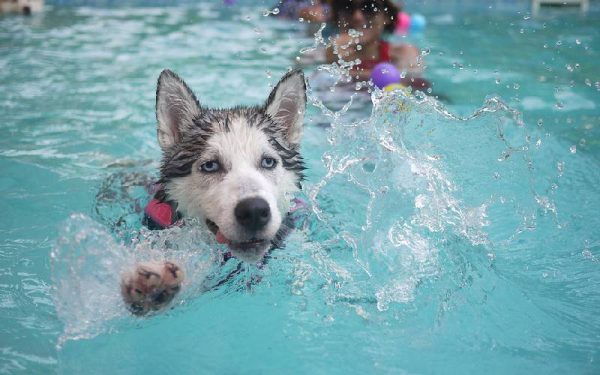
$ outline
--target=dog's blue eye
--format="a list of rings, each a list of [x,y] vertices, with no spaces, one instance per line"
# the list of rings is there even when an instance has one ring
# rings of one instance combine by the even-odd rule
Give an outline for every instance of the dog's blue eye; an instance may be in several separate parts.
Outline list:
[[[277,161],[273,158],[268,157],[264,157],[261,162],[261,167],[267,169],[273,169],[276,165]]]
[[[200,166],[200,168],[203,172],[212,173],[217,172],[220,168],[220,166],[218,162],[216,161],[207,161]]]

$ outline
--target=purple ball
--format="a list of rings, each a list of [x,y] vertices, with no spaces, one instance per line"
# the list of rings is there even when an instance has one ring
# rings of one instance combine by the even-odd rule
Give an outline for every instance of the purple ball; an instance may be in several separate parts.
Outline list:
[[[381,89],[385,87],[390,84],[400,83],[401,79],[400,73],[393,64],[389,63],[379,63],[372,69],[371,79],[376,86]]]

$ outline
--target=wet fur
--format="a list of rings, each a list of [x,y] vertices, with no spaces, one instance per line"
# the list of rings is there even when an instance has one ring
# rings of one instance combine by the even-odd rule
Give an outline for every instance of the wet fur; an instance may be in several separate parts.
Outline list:
[[[160,198],[171,203],[182,217],[196,217],[214,222],[231,241],[244,241],[253,236],[237,224],[233,214],[235,205],[244,198],[261,197],[268,202],[272,215],[271,222],[257,235],[268,240],[274,239],[288,210],[292,194],[297,191],[303,178],[304,163],[299,152],[303,115],[306,102],[304,77],[298,69],[286,74],[274,89],[263,106],[241,107],[230,109],[210,109],[202,107],[192,92],[180,78],[168,70],[162,73],[157,86],[157,107],[158,137],[163,153],[160,182],[165,189]],[[214,159],[220,163],[222,171],[217,173],[205,173],[200,170],[201,164]],[[272,171],[260,167],[261,159],[266,156],[276,159],[278,164]],[[255,254],[235,254],[240,258],[248,260],[258,260],[268,248],[268,245]]]
[[[168,69],[161,73],[158,81],[156,99],[157,133],[158,141],[163,152],[160,170],[160,189],[153,198],[170,204],[177,212],[178,217],[194,217],[205,221],[210,229],[226,238],[233,256],[249,262],[259,261],[271,247],[276,246],[287,230],[285,220],[293,194],[299,189],[303,176],[304,164],[299,151],[306,100],[306,84],[301,70],[288,71],[272,91],[264,105],[229,109],[211,109],[202,107],[196,97],[182,79]],[[171,262],[141,264],[122,277],[121,290],[125,303],[134,314],[142,315],[166,306],[179,290],[184,277],[180,267]],[[239,202],[257,197],[267,202],[270,212],[269,222],[259,229],[251,230],[239,224],[234,212]],[[208,172],[200,167],[207,162],[216,162],[221,166],[217,172]],[[263,165],[265,158],[275,161],[275,167],[269,169]]]

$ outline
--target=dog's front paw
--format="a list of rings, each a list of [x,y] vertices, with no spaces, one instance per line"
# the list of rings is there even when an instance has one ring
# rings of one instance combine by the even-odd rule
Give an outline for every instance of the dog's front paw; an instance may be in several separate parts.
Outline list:
[[[137,265],[134,271],[127,274],[123,275],[121,283],[121,292],[124,300],[131,312],[137,315],[144,315],[151,311],[158,310],[164,307],[173,299],[180,289],[184,276],[183,270],[175,264],[171,262],[154,262],[152,263],[144,263]]]

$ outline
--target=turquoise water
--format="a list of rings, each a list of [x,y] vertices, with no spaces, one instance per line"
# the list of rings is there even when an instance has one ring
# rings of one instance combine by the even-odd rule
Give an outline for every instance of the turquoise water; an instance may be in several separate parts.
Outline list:
[[[156,77],[167,66],[185,78],[205,106],[224,106],[260,103],[303,48],[314,44],[299,25],[263,16],[263,6],[244,3],[225,9],[217,1],[196,5],[124,8],[54,7],[32,18],[0,16],[0,189],[2,196],[0,267],[0,373],[372,373],[596,373],[600,371],[600,218],[600,183],[599,42],[597,9],[584,17],[575,12],[550,10],[534,21],[520,9],[422,9],[430,23],[424,36],[410,38],[424,50],[435,91],[449,98],[446,104],[424,98],[374,94],[357,93],[348,111],[335,112],[351,93],[340,89],[331,94],[317,65],[305,67],[312,87],[303,150],[309,169],[303,193],[314,203],[308,229],[294,233],[263,270],[250,269],[220,287],[205,292],[205,280],[219,279],[230,270],[214,266],[219,253],[193,224],[189,230],[142,234],[139,244],[123,241],[134,234],[117,232],[110,222],[124,214],[136,231],[133,198],[146,199],[134,176],[153,176],[160,156],[155,137],[154,102]],[[119,303],[117,274],[137,257],[160,257],[166,242],[172,243],[168,254],[186,265],[190,279],[172,310],[147,319],[131,318]],[[129,187],[109,205],[99,195],[107,184],[118,193],[123,180]]]

